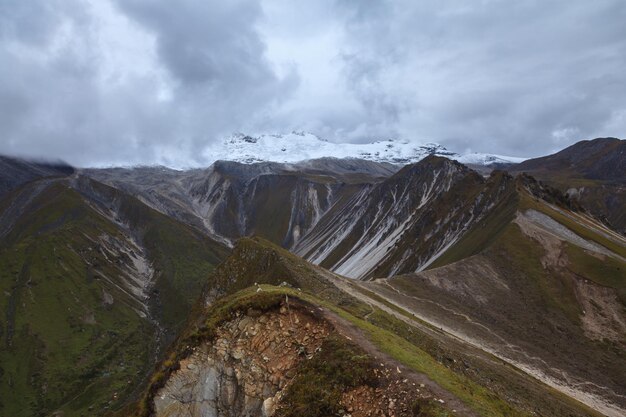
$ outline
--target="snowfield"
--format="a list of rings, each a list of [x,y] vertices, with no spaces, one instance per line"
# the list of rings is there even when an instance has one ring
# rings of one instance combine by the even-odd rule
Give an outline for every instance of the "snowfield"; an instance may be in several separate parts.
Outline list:
[[[496,163],[519,163],[527,158],[512,157],[481,153],[474,153],[462,155],[455,153],[436,143],[428,143],[422,144],[404,140],[395,140],[391,139],[362,144],[342,143],[331,143],[310,133],[300,132],[293,132],[289,134],[255,135],[235,134],[208,148],[203,152],[203,156],[210,162],[219,160],[234,161],[242,163],[270,162],[291,163],[327,157],[341,158],[357,158],[371,161],[403,165],[417,162],[432,154],[453,159],[465,164],[489,165]]]
[[[470,153],[468,154],[460,155],[450,158],[456,160],[461,163],[466,164],[484,165],[499,164],[521,163],[529,158],[517,157],[505,156],[492,154],[478,153]]]

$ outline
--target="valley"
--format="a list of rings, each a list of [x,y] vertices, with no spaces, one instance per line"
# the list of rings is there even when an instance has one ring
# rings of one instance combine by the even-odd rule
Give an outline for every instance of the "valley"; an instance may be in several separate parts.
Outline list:
[[[626,238],[620,225],[624,202],[620,196],[626,180],[623,140],[603,139],[582,142],[549,157],[520,161],[473,157],[449,159],[444,149],[424,148],[407,160],[346,157],[277,161],[241,157],[266,139],[237,137],[242,152],[204,168],[177,170],[163,167],[81,168],[2,157],[0,200],[0,308],[4,318],[0,332],[0,415],[109,416],[312,416],[316,415],[479,416],[622,416],[626,409]]]

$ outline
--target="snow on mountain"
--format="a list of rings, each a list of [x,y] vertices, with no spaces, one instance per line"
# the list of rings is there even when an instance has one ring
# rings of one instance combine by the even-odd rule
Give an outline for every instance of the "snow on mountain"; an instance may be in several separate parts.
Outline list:
[[[332,143],[306,132],[293,132],[289,134],[279,134],[251,136],[239,133],[226,138],[222,142],[210,147],[204,152],[204,156],[211,162],[219,160],[234,161],[247,164],[266,161],[286,163],[292,163],[307,160],[327,157],[342,158],[356,158],[378,162],[383,162],[403,165],[417,162],[429,155],[436,155],[458,160],[463,163],[486,165],[494,163],[517,163],[526,159],[486,154],[476,154],[460,155],[447,149],[439,144],[431,143],[421,144],[403,140],[395,140],[391,139],[362,144],[344,143]]]
[[[456,155],[438,144],[416,144],[405,141],[385,140],[367,144],[333,143],[324,140],[310,133],[298,132],[282,135],[268,135],[252,136],[241,134],[237,134],[225,139],[222,143],[207,150],[204,155],[211,160],[230,160],[245,163],[251,163],[267,161],[289,163],[326,157],[345,158],[357,158],[379,162],[387,162],[397,164],[404,164],[416,162],[431,154],[450,157]]]
[[[521,163],[529,158],[517,157],[505,156],[492,154],[480,153],[467,153],[469,154],[459,155],[452,158],[463,164],[488,165],[495,164],[502,164]]]

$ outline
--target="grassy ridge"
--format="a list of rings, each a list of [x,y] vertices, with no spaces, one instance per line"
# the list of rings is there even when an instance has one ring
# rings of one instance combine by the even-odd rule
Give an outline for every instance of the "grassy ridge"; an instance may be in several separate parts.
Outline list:
[[[59,180],[48,186],[20,214],[11,232],[0,245],[0,306],[3,317],[0,330],[0,415],[21,416],[48,414],[57,409],[63,410],[66,416],[97,415],[122,406],[131,397],[145,374],[152,368],[157,348],[155,321],[142,318],[137,312],[142,306],[121,284],[127,265],[132,261],[125,255],[115,257],[102,248],[99,239],[105,236],[122,242],[129,238],[117,224],[102,216],[85,202],[85,197]],[[142,242],[156,275],[156,292],[151,310],[164,331],[173,335],[185,319],[213,267],[226,254],[222,248],[188,228],[148,208],[136,199],[116,192],[108,201],[118,204],[135,238]]]
[[[387,313],[377,308],[367,319],[357,316],[345,309],[309,294],[286,288],[271,287],[263,285],[264,291],[273,293],[277,292],[300,298],[313,304],[322,305],[358,327],[381,350],[408,367],[425,374],[444,388],[455,395],[482,416],[523,416],[528,415],[513,408],[495,394],[465,377],[457,374],[450,369],[444,366],[426,352],[402,337],[407,332],[406,325]]]
[[[70,415],[87,406],[102,407],[115,406],[114,392],[121,396],[131,388],[127,381],[148,369],[148,354],[155,349],[151,344],[152,325],[141,319],[134,310],[137,306],[113,288],[93,278],[93,268],[96,264],[103,274],[114,276],[120,273],[116,266],[106,262],[102,255],[87,248],[93,248],[92,239],[104,233],[119,237],[114,228],[103,218],[89,211],[76,193],[58,185],[47,190],[34,203],[34,211],[20,220],[7,240],[13,243],[0,248],[0,287],[7,296],[0,299],[0,307],[5,314],[6,324],[0,358],[1,369],[0,394],[2,415],[20,416],[35,415],[44,410],[52,410],[63,405]],[[114,308],[103,302],[103,290],[119,301]]]
[[[372,309],[355,300],[345,308],[340,307],[334,302],[303,291],[286,287],[279,287],[262,284],[262,292],[257,292],[257,287],[247,288],[221,300],[208,312],[208,316],[203,325],[178,342],[166,361],[164,361],[153,379],[149,394],[138,408],[137,415],[147,416],[150,408],[150,395],[154,395],[171,373],[177,369],[177,362],[186,356],[190,351],[190,347],[211,340],[217,326],[234,315],[236,311],[243,311],[251,307],[263,309],[281,302],[287,296],[327,308],[358,327],[383,352],[416,371],[424,373],[443,387],[459,397],[474,410],[485,416],[525,416],[526,414],[516,410],[496,395],[467,378],[457,374],[441,364],[427,353],[396,333],[396,326],[405,325],[379,309],[366,320],[356,315]]]
[[[233,251],[233,256],[217,268],[212,278],[214,282],[228,285],[229,295],[216,301],[210,309],[197,312],[207,318],[200,320],[191,320],[190,323],[203,323],[199,326],[191,326],[186,333],[171,349],[169,358],[161,366],[149,394],[154,395],[191,346],[211,340],[213,329],[237,311],[259,304],[267,306],[275,305],[287,296],[327,308],[359,328],[381,350],[412,369],[427,375],[441,386],[455,395],[481,416],[525,416],[534,411],[555,416],[565,412],[575,415],[598,415],[579,403],[537,382],[502,363],[484,363],[469,355],[452,350],[394,316],[362,302],[335,287],[324,278],[327,273],[263,239],[242,239]],[[303,289],[261,284],[262,292],[252,284],[269,282],[278,284],[285,281]],[[522,233],[513,224],[500,232],[508,239],[511,232]],[[396,311],[413,320],[411,314],[397,307]],[[518,261],[523,262],[526,255],[521,248]],[[146,411],[150,401],[148,396],[143,404]],[[547,297],[553,289],[545,289]],[[560,305],[551,307],[560,311]]]

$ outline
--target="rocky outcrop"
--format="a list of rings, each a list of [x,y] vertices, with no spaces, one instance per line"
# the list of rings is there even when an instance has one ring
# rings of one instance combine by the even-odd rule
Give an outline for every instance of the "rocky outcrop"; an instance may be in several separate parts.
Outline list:
[[[201,417],[272,416],[287,384],[295,376],[298,362],[313,355],[332,330],[329,324],[299,310],[283,307],[278,311],[264,313],[254,310],[249,310],[219,328],[213,343],[203,345],[195,349],[189,357],[181,361],[179,370],[172,374],[164,386],[154,398],[155,416],[164,417],[184,416]]]

